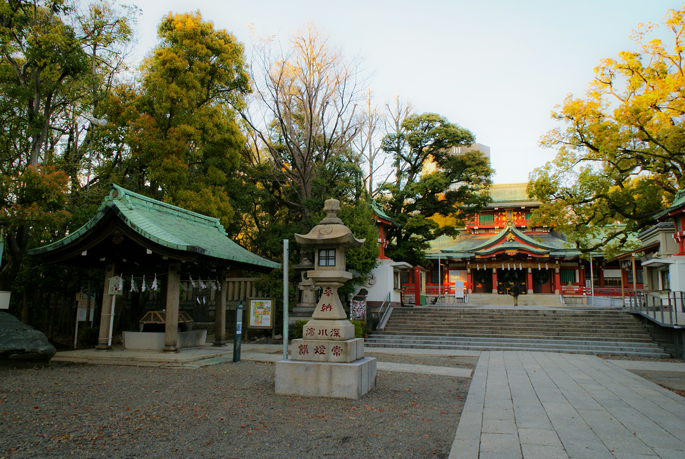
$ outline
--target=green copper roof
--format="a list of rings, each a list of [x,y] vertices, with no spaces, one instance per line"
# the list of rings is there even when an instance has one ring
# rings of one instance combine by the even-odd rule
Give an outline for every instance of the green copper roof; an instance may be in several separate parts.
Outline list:
[[[393,224],[398,227],[401,226],[393,219],[385,213],[383,208],[374,200],[371,201],[371,206],[373,211],[376,216]]]
[[[471,258],[477,255],[486,256],[499,251],[527,251],[533,254],[539,255],[562,256],[566,257],[580,254],[574,249],[567,248],[566,241],[548,233],[532,237],[527,235],[514,226],[508,226],[496,234],[489,233],[481,234],[473,234],[463,233],[455,239],[447,238],[442,239],[440,245],[440,257],[463,258]],[[436,260],[439,256],[437,252],[438,244],[433,240],[427,258]],[[515,236],[517,240],[505,240],[511,235]]]
[[[685,208],[685,189],[677,192],[674,200],[671,206],[666,209],[655,216],[655,218],[659,220],[666,216],[671,212],[680,208]]]
[[[146,239],[170,249],[185,252],[198,253],[208,257],[267,268],[277,268],[281,265],[252,253],[229,239],[218,218],[207,217],[127,190],[117,185],[113,185],[113,190],[104,201],[96,215],[77,231],[58,241],[29,251],[29,255],[42,255],[69,245],[93,230],[105,217],[108,213],[113,212],[127,226]]]

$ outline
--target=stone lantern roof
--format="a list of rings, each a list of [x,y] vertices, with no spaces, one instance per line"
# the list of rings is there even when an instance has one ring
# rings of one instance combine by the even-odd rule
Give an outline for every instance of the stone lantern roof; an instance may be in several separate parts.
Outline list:
[[[340,209],[340,204],[338,200],[334,199],[329,199],[325,201],[324,211],[328,214],[325,218],[306,235],[295,234],[295,238],[297,243],[304,246],[336,246],[348,248],[356,248],[361,247],[364,243],[366,239],[359,239],[355,238],[351,230],[336,216]]]

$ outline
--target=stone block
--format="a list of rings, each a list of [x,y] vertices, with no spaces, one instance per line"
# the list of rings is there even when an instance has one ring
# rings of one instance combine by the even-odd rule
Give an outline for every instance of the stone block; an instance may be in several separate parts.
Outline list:
[[[0,361],[49,361],[55,354],[56,350],[43,333],[21,322],[10,314],[4,312],[0,312]]]
[[[286,395],[297,395],[311,397],[326,397],[358,399],[375,387],[376,383],[377,367],[376,358],[363,358],[350,363],[331,363],[307,362],[288,360],[284,360],[276,362],[275,389],[277,394]]]
[[[314,340],[296,339],[292,341],[293,352],[290,359],[300,361],[331,362],[349,363],[362,358],[364,354],[363,339],[358,338],[344,341],[322,340]]]
[[[348,320],[320,320],[312,319],[303,328],[303,339],[332,340],[338,340],[336,341],[355,339],[355,326]]]
[[[164,342],[165,334],[158,332],[134,332],[124,331],[122,334],[124,349],[135,350],[157,350],[161,351],[164,347]],[[193,331],[178,332],[177,341],[177,346],[179,349],[183,348],[204,346],[206,342],[207,330],[191,330]]]

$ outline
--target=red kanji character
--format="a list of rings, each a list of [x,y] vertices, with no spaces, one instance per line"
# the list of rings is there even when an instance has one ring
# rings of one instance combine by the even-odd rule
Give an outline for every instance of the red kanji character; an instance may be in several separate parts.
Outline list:
[[[332,329],[332,337],[340,337],[340,330],[338,329]]]
[[[326,287],[323,292],[323,295],[327,296],[331,296],[332,294],[332,289],[330,287]]]
[[[299,355],[306,355],[309,353],[308,350],[308,345],[299,345]]]
[[[332,348],[332,352],[336,357],[341,355],[342,349],[340,346],[335,346]]]
[[[331,311],[332,311],[332,305],[330,304],[322,304],[321,309],[322,312]]]
[[[326,349],[324,345],[320,345],[315,347],[315,354],[324,355]]]
[[[326,329],[320,329],[318,334],[320,335],[318,336],[328,336],[328,330]]]
[[[306,336],[314,336],[315,332],[315,329],[313,328],[307,328],[306,332]]]

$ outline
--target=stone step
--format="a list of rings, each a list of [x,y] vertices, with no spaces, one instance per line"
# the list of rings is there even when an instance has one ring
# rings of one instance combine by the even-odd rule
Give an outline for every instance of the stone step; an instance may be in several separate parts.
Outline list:
[[[585,346],[620,347],[627,347],[650,348],[659,349],[658,345],[652,342],[646,343],[641,343],[618,341],[603,342],[603,341],[584,339],[559,339],[519,338],[481,337],[458,336],[444,337],[408,335],[382,335],[378,336],[374,334],[366,339],[364,343],[393,343],[416,344],[459,344],[463,343],[470,344],[492,343],[503,344],[558,345]]]
[[[418,345],[396,344],[376,344],[365,345],[365,347],[372,348],[385,348],[418,349],[451,350],[470,350],[493,351],[529,351],[534,350],[540,352],[557,352],[570,353],[612,355],[658,358],[668,358],[669,354],[661,352],[622,350],[611,350],[590,348],[586,349],[576,349],[564,347],[543,347],[532,349],[527,346],[505,345],[498,344],[490,345],[459,345],[455,346],[447,345]]]
[[[428,325],[432,326],[479,327],[521,327],[525,326],[538,327],[557,327],[562,326],[574,328],[618,328],[627,329],[633,328],[640,323],[620,322],[615,324],[610,321],[598,322],[572,321],[499,321],[449,321],[433,320],[399,321],[390,319],[389,325],[408,326],[415,326]]]
[[[655,343],[641,323],[628,313],[621,310],[567,310],[561,309],[545,310],[506,309],[422,308],[399,308],[394,310],[384,330],[373,333],[365,343],[368,347],[389,347],[431,349],[514,350],[531,350],[599,354],[668,357],[667,353]]]
[[[553,334],[549,333],[543,334],[494,334],[474,333],[470,334],[466,333],[458,333],[453,333],[435,334],[431,336],[442,337],[467,336],[472,337],[503,338],[512,339],[534,339],[538,338],[545,339],[560,339],[579,340],[588,339],[588,334]],[[651,338],[620,336],[593,335],[591,338],[597,341],[626,341],[640,343],[649,343],[653,342]],[[389,335],[397,335],[402,334],[406,335],[406,333],[397,332],[393,332]]]

